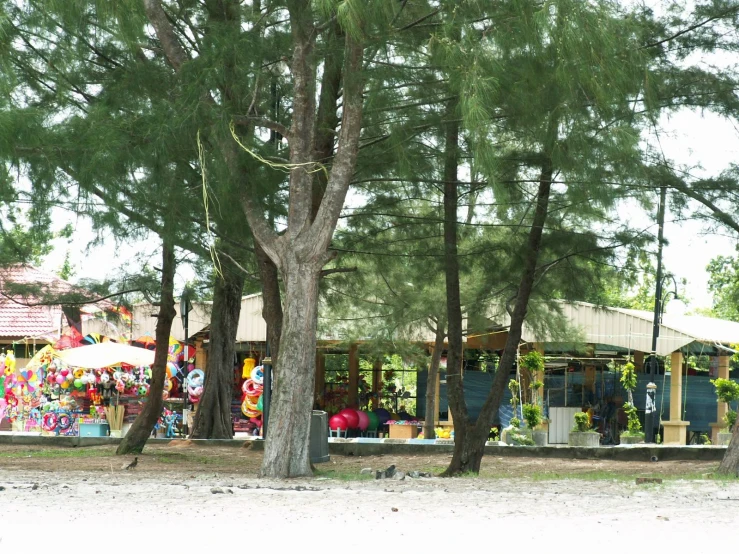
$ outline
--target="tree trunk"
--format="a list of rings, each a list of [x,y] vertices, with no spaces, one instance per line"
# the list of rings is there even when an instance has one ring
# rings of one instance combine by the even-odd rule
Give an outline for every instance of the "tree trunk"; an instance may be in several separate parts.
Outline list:
[[[234,375],[234,358],[235,344],[241,306],[241,300],[245,277],[242,271],[229,262],[222,260],[222,274],[217,276],[214,291],[210,328],[209,354],[203,392],[193,424],[192,439],[233,439],[231,413],[231,402],[233,397]]]
[[[444,341],[445,335],[443,323],[439,321],[436,328],[434,346],[428,372],[426,391],[425,419],[423,432],[426,439],[435,438],[435,429],[434,425],[438,408],[436,404],[436,388],[442,351],[444,347]]]
[[[455,424],[455,446],[454,455],[450,468],[455,467],[455,461],[467,451],[457,447],[463,445],[468,449],[469,421],[467,408],[464,396],[462,367],[463,345],[463,324],[461,302],[458,249],[457,215],[458,211],[458,156],[459,124],[455,118],[456,100],[451,100],[447,108],[446,119],[444,179],[444,252],[448,337],[447,364],[447,393],[449,405]],[[449,468],[444,474],[449,474]]]
[[[294,99],[290,132],[290,162],[295,166],[290,170],[288,223],[284,233],[278,235],[264,218],[263,213],[250,194],[242,194],[242,205],[255,239],[279,269],[285,286],[284,318],[269,415],[270,419],[261,473],[265,477],[285,478],[311,475],[309,451],[309,429],[314,391],[318,288],[320,270],[333,258],[328,250],[355,168],[362,125],[363,92],[363,45],[350,36],[346,36],[342,120],[336,149],[323,198],[317,212],[313,218],[312,192],[313,178],[304,165],[314,163],[313,136],[315,125],[315,68],[312,55],[316,33],[312,21],[311,2],[291,1],[288,6],[293,44],[292,70]]]
[[[166,368],[172,323],[176,315],[174,296],[175,257],[174,248],[168,240],[164,240],[161,285],[161,297],[155,333],[156,346],[154,363],[152,367],[152,376],[148,395],[142,411],[137,417],[115,453],[121,455],[142,452],[145,445],[162,413],[164,384],[166,377]]]
[[[263,302],[262,315],[267,325],[267,340],[270,346],[270,352],[273,367],[276,365],[280,348],[280,340],[283,322],[283,313],[277,266],[273,263],[255,239],[254,245],[263,293],[262,298]]]
[[[516,359],[516,355],[522,332],[522,328],[535,279],[544,226],[547,217],[553,171],[552,162],[548,157],[541,169],[539,185],[536,200],[536,206],[524,256],[524,266],[513,310],[511,314],[511,322],[506,343],[491,389],[475,424],[471,426],[465,418],[464,425],[458,429],[455,416],[455,447],[452,460],[444,475],[450,476],[469,472],[478,473],[489,431],[502,400],[510,372]]]
[[[719,474],[735,476],[739,476],[739,424],[735,424],[732,432],[732,436],[726,452],[717,471]]]
[[[318,288],[320,268],[317,264],[301,263],[292,257],[284,264],[283,279],[286,286],[283,324],[279,358],[277,365],[270,411],[270,420],[260,476],[276,478],[312,476],[309,452],[309,437],[315,375],[316,332],[317,322]]]

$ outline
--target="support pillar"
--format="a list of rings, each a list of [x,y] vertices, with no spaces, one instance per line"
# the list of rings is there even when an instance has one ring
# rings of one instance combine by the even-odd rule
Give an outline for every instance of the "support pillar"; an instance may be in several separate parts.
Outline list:
[[[712,444],[718,444],[718,433],[726,426],[723,420],[726,414],[727,408],[724,402],[717,402],[717,415],[716,422],[710,424],[711,430],[711,438]],[[718,378],[727,379],[729,378],[729,366],[730,356],[719,356],[718,365]]]
[[[642,373],[645,371],[644,366],[644,352],[638,351],[634,351],[634,359],[633,363],[635,367],[635,369],[638,373]]]
[[[687,427],[690,423],[682,420],[683,366],[683,357],[680,351],[671,353],[671,376],[670,407],[670,420],[661,422],[664,428],[664,438],[663,443],[666,445],[685,445],[687,442]]]
[[[195,340],[195,362],[194,364],[196,368],[205,369],[207,365],[207,351],[205,346],[202,340]]]
[[[357,409],[358,407],[359,362],[358,349],[357,344],[350,345],[348,361],[349,366],[348,401],[348,407]]]
[[[374,361],[372,373],[372,409],[374,410],[380,407],[379,398],[382,385],[382,373],[383,361],[379,359]]]
[[[438,426],[440,419],[439,420],[440,406],[440,386],[441,380],[440,371],[437,371],[436,381],[435,386],[435,403],[436,407],[434,415],[434,422],[435,426]]]
[[[539,406],[544,407],[544,387],[542,386],[536,393],[536,397],[535,399]],[[534,373],[534,379],[543,383],[545,379],[545,371],[541,370]],[[545,355],[544,343],[535,343],[534,347],[537,352],[543,356]]]
[[[325,355],[323,351],[317,349],[316,356],[316,373],[315,378],[314,401],[319,403],[319,405],[323,406],[323,399],[325,387]]]

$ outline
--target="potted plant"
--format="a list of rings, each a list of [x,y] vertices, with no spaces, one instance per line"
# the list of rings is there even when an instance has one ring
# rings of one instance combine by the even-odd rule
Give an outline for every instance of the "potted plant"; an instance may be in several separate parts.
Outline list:
[[[540,428],[543,421],[542,410],[541,406],[531,403],[533,404],[524,404],[522,407],[522,414],[527,426],[531,431],[532,434],[533,444],[537,446],[546,446],[548,443],[548,432]]]
[[[584,412],[581,412],[574,415],[575,424],[570,433],[568,441],[569,446],[596,447],[600,445],[600,434],[590,428],[590,420],[588,414]]]
[[[634,404],[633,393],[637,385],[637,378],[634,364],[629,361],[621,370],[620,382],[627,392],[628,399],[624,406],[624,411],[627,416],[627,431],[621,433],[620,438],[621,444],[630,444],[643,443],[645,435],[642,430],[642,426],[638,416],[638,411]]]
[[[529,429],[521,428],[521,422],[519,418],[515,417],[511,419],[509,428],[506,435],[506,443],[510,445],[523,446],[533,446],[534,442],[531,436],[531,433]]]
[[[513,409],[513,417],[511,418],[509,427],[505,429],[504,439],[507,444],[512,445],[534,445],[530,429],[521,429],[521,420],[517,417],[518,413],[517,408],[519,402],[520,384],[514,379],[510,379],[508,385],[509,390],[512,396],[510,402]]]
[[[715,387],[718,400],[726,404],[726,413],[723,420],[727,426],[718,433],[718,445],[728,445],[731,439],[733,428],[737,420],[737,412],[732,409],[730,403],[739,399],[739,384],[728,379],[719,378],[710,381]]]

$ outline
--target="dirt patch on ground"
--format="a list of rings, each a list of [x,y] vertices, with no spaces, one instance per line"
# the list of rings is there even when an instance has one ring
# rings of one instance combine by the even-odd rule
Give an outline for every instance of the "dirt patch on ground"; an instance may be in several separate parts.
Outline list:
[[[719,464],[712,462],[686,461],[644,462],[624,462],[604,460],[585,460],[518,458],[486,456],[483,460],[480,477],[485,479],[516,478],[543,480],[570,478],[593,479],[629,479],[633,477],[660,477],[670,479],[683,478],[694,479],[709,476]],[[262,460],[262,453],[241,447],[207,447],[172,443],[172,445],[149,445],[139,459],[135,472],[142,475],[178,474],[187,476],[205,473],[210,474],[242,476],[248,478],[256,477]],[[57,447],[2,445],[0,449],[0,470],[51,472],[119,473],[124,465],[132,460],[134,456],[115,456],[115,446],[81,447]],[[362,468],[383,469],[391,465],[405,471],[415,470],[429,472],[436,475],[442,472],[449,462],[450,454],[433,455],[331,456],[331,462],[317,465],[317,476],[349,480],[358,478]]]

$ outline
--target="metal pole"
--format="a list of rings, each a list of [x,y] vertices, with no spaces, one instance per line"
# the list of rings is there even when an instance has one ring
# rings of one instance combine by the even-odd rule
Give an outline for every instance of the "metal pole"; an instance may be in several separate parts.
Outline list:
[[[183,429],[186,436],[189,435],[189,430],[186,416],[186,412],[188,400],[187,377],[187,371],[189,363],[187,356],[188,350],[189,326],[189,312],[184,317],[184,330],[185,340],[183,357],[184,361],[182,370],[184,378],[183,379],[183,406],[182,410],[183,424]]]
[[[267,341],[266,346],[266,355],[262,362],[263,370],[263,422],[262,433],[263,439],[267,439],[269,412],[271,399],[272,377],[272,360],[271,360],[269,343]]]
[[[650,382],[648,386],[653,386],[656,392],[656,386],[654,383],[657,374],[658,362],[656,355],[657,347],[657,341],[659,336],[663,280],[663,272],[662,261],[664,237],[664,225],[666,202],[666,187],[660,187],[660,200],[658,210],[658,242],[657,265],[655,299],[653,321],[653,330],[649,370]],[[654,429],[655,425],[654,418],[655,410],[649,410],[648,405],[645,414],[645,442],[650,443],[654,443]],[[652,399],[652,403],[656,394],[653,390]],[[647,398],[649,402],[649,389],[648,387]]]

